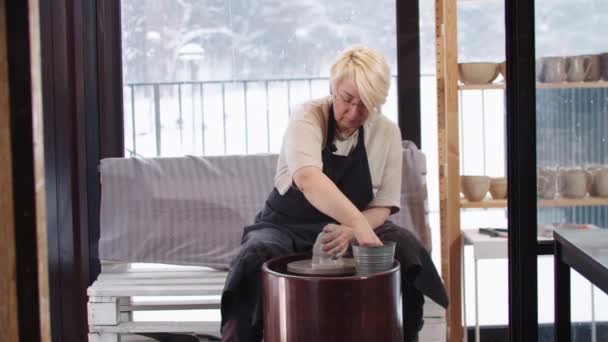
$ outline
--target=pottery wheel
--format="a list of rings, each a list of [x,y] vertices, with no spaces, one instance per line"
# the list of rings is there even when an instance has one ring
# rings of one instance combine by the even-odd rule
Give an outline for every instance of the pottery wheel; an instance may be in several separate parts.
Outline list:
[[[342,275],[353,274],[356,272],[355,263],[353,258],[343,258],[343,265],[337,266],[326,266],[313,268],[312,263],[312,259],[309,259],[294,261],[287,264],[287,271],[294,273],[300,274],[317,275]]]

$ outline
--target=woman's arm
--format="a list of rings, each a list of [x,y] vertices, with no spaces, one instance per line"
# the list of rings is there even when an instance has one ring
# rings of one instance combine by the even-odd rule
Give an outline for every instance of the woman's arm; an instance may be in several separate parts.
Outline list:
[[[329,225],[324,228],[324,230],[327,234],[323,240],[323,250],[332,254],[341,255],[346,251],[354,236],[354,229],[344,224],[339,225]],[[375,229],[384,223],[390,214],[390,208],[386,207],[372,207],[363,211],[362,213],[372,228]]]
[[[390,208],[386,207],[372,207],[363,211],[362,213],[365,217],[369,223],[372,228],[375,229],[384,223],[390,214]]]
[[[297,170],[293,175],[294,182],[298,188],[304,195],[307,200],[316,208],[325,214],[333,218],[340,223],[353,228],[355,237],[361,245],[381,245],[380,241],[373,231],[372,227],[363,213],[357,209],[357,208],[318,167],[304,167]]]

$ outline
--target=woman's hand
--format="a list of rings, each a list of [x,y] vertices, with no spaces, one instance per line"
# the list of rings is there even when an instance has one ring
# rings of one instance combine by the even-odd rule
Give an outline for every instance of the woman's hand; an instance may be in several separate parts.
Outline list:
[[[366,224],[353,228],[354,235],[359,245],[364,246],[382,246],[383,244],[377,236],[374,231],[372,227],[366,222]]]
[[[363,227],[353,228],[346,225],[329,224],[322,229],[327,235],[321,240],[323,244],[322,248],[326,252],[338,256],[342,256],[347,250],[352,240],[355,238],[360,245],[365,246],[379,246],[383,245],[371,227]]]
[[[354,237],[354,229],[345,225],[329,224],[324,227],[323,232],[326,234],[321,241],[322,243],[322,248],[326,253],[338,256],[342,256],[347,250],[350,244]]]

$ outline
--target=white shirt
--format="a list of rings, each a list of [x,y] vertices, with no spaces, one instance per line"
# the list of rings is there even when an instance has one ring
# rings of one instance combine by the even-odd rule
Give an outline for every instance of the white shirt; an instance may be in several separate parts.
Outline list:
[[[323,165],[321,153],[325,143],[329,112],[332,101],[331,96],[311,101],[300,106],[291,117],[290,121],[284,136],[281,152],[279,156],[275,178],[275,186],[281,195],[285,194],[291,185],[294,173],[302,167],[313,166],[322,169]],[[380,113],[371,113],[363,125],[364,129],[364,141],[369,165],[373,191],[373,198],[368,207],[389,207],[392,214],[400,210],[400,198],[402,163],[401,135],[398,126]],[[359,130],[347,137],[340,137],[337,133],[334,140],[337,150],[334,154],[347,155],[356,146]]]

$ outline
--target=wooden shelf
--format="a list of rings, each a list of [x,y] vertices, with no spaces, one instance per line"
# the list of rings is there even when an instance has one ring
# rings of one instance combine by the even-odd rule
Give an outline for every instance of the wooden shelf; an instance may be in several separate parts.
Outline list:
[[[573,82],[551,83],[537,83],[537,88],[542,89],[557,89],[580,88],[608,88],[608,81],[600,81],[596,82]],[[495,83],[476,85],[458,85],[458,90],[480,90],[501,89],[505,89],[505,83]]]
[[[604,88],[608,87],[608,81],[599,81],[597,82],[570,82],[556,83],[537,83],[537,88],[561,88],[565,89],[570,88]]]
[[[608,198],[588,197],[579,199],[559,198],[551,200],[538,200],[538,207],[566,207],[589,206],[601,206],[608,205]],[[496,200],[492,199],[488,198],[478,202],[470,202],[462,197],[460,204],[461,208],[503,208],[507,207],[507,199]]]
[[[459,90],[481,90],[500,89],[504,89],[506,84],[502,83],[491,83],[489,84],[469,84],[467,85],[459,84],[458,87]]]
[[[499,199],[497,200],[487,197],[484,200],[476,202],[470,202],[464,198],[460,198],[461,204],[460,204],[461,208],[507,208],[507,199]]]

